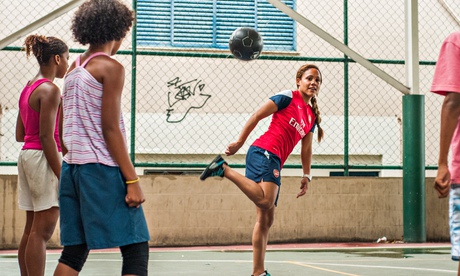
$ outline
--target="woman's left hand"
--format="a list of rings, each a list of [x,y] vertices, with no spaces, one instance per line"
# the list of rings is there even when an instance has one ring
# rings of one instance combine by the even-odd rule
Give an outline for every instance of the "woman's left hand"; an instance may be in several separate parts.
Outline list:
[[[301,185],[300,187],[301,191],[297,194],[297,198],[301,197],[301,196],[305,195],[308,188],[308,182],[309,182],[308,178],[302,178],[301,181]]]
[[[139,182],[133,184],[129,184],[127,187],[127,194],[125,198],[125,200],[129,207],[134,207],[139,208],[141,204],[145,202],[145,198],[141,188]]]

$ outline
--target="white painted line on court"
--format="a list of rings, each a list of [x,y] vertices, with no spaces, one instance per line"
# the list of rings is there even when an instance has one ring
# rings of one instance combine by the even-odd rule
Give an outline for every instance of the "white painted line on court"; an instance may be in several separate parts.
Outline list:
[[[306,266],[311,266],[311,268],[319,269],[319,267],[312,267],[315,266],[326,266],[349,267],[374,268],[387,269],[404,270],[421,271],[428,272],[451,273],[457,273],[457,270],[434,269],[430,268],[408,267],[389,266],[371,265],[361,265],[333,263],[302,262],[286,261],[272,261],[266,260],[265,263],[284,264],[292,264]],[[177,260],[172,259],[164,260],[154,259],[150,259],[149,262],[158,262],[189,263],[248,263],[252,263],[252,260],[185,260],[181,259]],[[114,260],[108,259],[88,259],[87,262],[121,262],[121,259]],[[356,275],[354,274],[346,274],[336,271],[333,272],[345,275]]]
[[[457,270],[435,269],[430,268],[408,267],[391,266],[371,265],[348,264],[338,263],[316,262],[307,262],[285,261],[272,261],[266,260],[265,263],[282,264],[292,264],[312,268],[336,273],[344,275],[350,275],[356,276],[356,274],[348,274],[343,272],[325,269],[319,266],[351,267],[362,268],[372,268],[390,270],[403,270],[418,271],[438,273],[449,273],[456,274]],[[180,259],[176,260],[172,259],[165,260],[157,259],[150,259],[149,262],[158,262],[189,263],[252,263],[252,260],[188,260]],[[122,262],[121,258],[119,259],[101,259],[87,259],[86,263],[91,262],[111,262],[120,263]],[[17,258],[0,258],[0,263],[17,263]],[[58,260],[47,260],[46,263],[56,263]]]
[[[318,270],[327,271],[325,272],[330,272],[342,275],[353,276],[359,276],[356,274],[351,274],[335,270],[326,269],[321,267],[311,265],[297,262],[288,262],[286,263],[297,265],[306,267],[311,268]]]
[[[404,270],[425,271],[435,272],[452,273],[457,273],[457,271],[455,270],[434,269],[428,268],[404,267],[390,266],[365,265],[359,265],[347,264],[327,263],[317,263],[303,262],[298,264],[311,264],[316,265],[337,266],[353,267],[372,268],[376,268],[391,269]]]

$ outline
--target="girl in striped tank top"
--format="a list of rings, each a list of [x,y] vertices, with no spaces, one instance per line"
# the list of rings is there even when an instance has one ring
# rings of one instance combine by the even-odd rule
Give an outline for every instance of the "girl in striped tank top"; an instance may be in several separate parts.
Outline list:
[[[61,235],[61,242],[64,248],[54,275],[77,275],[81,270],[91,249],[119,247],[123,256],[122,275],[147,275],[149,251],[148,242],[150,238],[144,214],[141,205],[145,200],[136,171],[130,160],[126,144],[125,131],[121,109],[121,97],[124,84],[124,66],[110,56],[116,54],[134,19],[134,12],[118,0],[88,0],[80,6],[73,17],[71,29],[76,40],[84,45],[89,44],[89,48],[72,63],[66,75],[63,96],[63,118],[62,122],[63,160],[60,189]]]

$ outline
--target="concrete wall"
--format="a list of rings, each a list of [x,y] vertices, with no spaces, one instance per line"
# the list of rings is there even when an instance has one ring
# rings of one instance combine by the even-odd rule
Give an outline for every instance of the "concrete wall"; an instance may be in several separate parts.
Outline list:
[[[307,195],[297,200],[295,196],[300,186],[299,177],[284,177],[278,206],[275,215],[275,221],[269,237],[269,243],[294,242],[334,242],[375,241],[384,235],[391,240],[401,240],[403,233],[402,182],[401,178],[386,178],[318,177],[311,183]],[[252,230],[255,220],[255,206],[229,181],[216,178],[202,182],[195,176],[150,175],[142,177],[142,186],[148,201],[143,204],[151,235],[150,246],[173,246],[235,244],[250,244]],[[25,212],[17,209],[17,175],[0,175],[0,249],[14,249],[18,247],[25,221]],[[448,203],[447,199],[439,200],[432,187],[433,179],[426,179],[427,227],[427,241],[449,241],[448,218]],[[55,233],[49,243],[49,247],[59,247],[59,228]]]

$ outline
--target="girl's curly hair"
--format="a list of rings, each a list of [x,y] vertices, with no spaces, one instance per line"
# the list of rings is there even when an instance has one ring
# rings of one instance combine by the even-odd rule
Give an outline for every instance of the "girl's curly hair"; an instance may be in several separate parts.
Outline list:
[[[25,39],[24,46],[24,50],[25,48],[27,59],[33,54],[36,58],[39,64],[40,65],[48,63],[51,57],[55,55],[61,55],[68,51],[68,46],[62,40],[52,36],[48,37],[42,35],[34,34],[29,36]]]
[[[75,40],[84,45],[88,44],[95,45],[102,45],[110,41],[123,39],[131,27],[134,19],[134,12],[121,2],[117,0],[88,0],[80,6],[74,15],[71,28]]]

